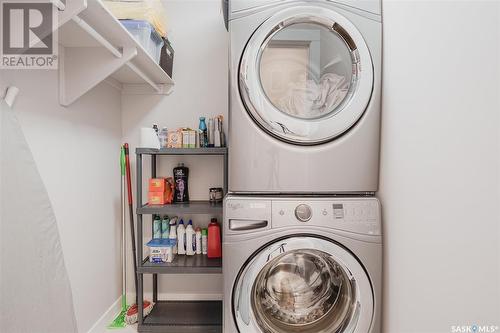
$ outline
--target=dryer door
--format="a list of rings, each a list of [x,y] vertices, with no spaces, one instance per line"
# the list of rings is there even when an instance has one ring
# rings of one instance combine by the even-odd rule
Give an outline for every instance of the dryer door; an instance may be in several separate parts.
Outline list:
[[[254,254],[242,269],[236,280],[233,290],[233,316],[240,333],[289,333],[296,332],[305,333],[368,332],[371,325],[374,304],[371,284],[365,270],[354,256],[341,246],[329,240],[310,236],[294,236],[275,241]]]
[[[349,20],[335,11],[316,6],[299,6],[281,11],[267,19],[253,34],[245,49],[240,62],[239,87],[242,100],[251,118],[267,133],[285,142],[301,145],[315,145],[330,141],[348,131],[362,116],[370,100],[373,86],[373,67],[369,50],[361,34]]]

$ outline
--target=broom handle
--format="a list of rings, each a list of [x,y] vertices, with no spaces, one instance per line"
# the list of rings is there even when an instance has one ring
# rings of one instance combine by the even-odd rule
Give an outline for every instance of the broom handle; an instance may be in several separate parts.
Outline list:
[[[137,269],[136,247],[135,234],[135,225],[134,221],[132,189],[131,180],[131,175],[129,155],[129,149],[128,142],[124,144],[125,155],[126,169],[127,187],[128,197],[128,201],[130,220],[130,224],[132,243],[133,260],[134,268],[134,279],[136,295],[136,304],[138,304],[138,296],[137,292],[138,288]]]
[[[126,293],[126,200],[125,185],[126,187],[125,178],[125,153],[123,145],[120,150],[120,158],[121,180],[121,205],[122,239],[122,311],[125,311],[127,308]]]

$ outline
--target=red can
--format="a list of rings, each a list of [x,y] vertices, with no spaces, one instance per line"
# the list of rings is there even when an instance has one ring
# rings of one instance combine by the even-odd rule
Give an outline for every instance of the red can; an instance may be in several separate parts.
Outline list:
[[[208,227],[208,251],[207,256],[210,258],[218,258],[222,257],[221,234],[221,230],[216,218],[212,218],[210,223]]]

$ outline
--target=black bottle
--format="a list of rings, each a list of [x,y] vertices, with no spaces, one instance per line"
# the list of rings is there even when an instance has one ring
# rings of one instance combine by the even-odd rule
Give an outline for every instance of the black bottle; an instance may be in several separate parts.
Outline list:
[[[179,203],[185,202],[189,202],[188,183],[189,168],[185,167],[183,163],[179,163],[179,165],[173,169],[174,180],[175,184],[174,198],[174,202]]]

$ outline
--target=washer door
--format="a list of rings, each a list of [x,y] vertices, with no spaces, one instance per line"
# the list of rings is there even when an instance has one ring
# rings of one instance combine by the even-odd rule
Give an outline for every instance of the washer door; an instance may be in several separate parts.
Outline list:
[[[373,314],[373,294],[369,278],[356,258],[344,248],[331,241],[310,236],[293,236],[275,242],[256,253],[241,270],[233,289],[233,313],[236,324],[240,333],[290,333],[294,332],[307,333],[336,333],[369,332]]]
[[[373,66],[368,48],[361,34],[349,20],[335,11],[315,6],[299,6],[281,11],[267,19],[253,34],[245,49],[240,63],[239,84],[241,98],[251,118],[267,133],[285,142],[301,145],[315,145],[330,141],[346,132],[360,119],[370,100],[373,87]]]

